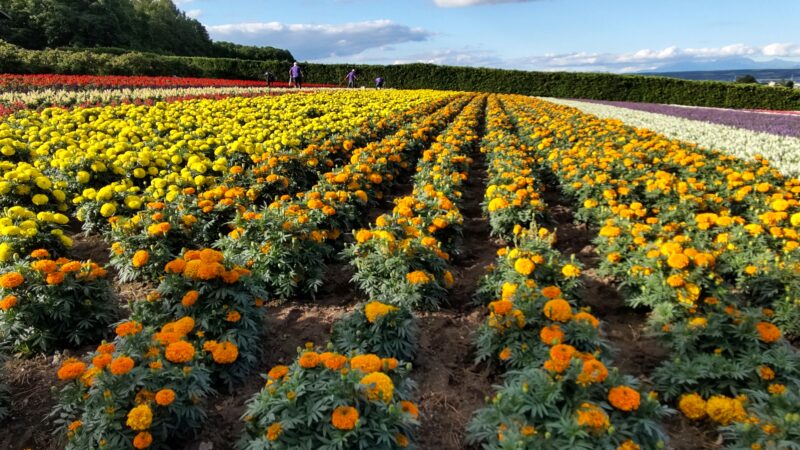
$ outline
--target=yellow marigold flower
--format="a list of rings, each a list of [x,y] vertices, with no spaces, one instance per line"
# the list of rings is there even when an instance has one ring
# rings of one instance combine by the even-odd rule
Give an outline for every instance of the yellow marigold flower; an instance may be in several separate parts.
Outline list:
[[[678,404],[679,409],[690,419],[695,420],[700,420],[706,417],[706,403],[700,395],[696,393],[685,394],[680,397]]]
[[[132,264],[134,268],[139,268],[145,265],[149,260],[149,253],[145,250],[138,250],[134,255],[132,259]]]
[[[388,404],[391,401],[394,387],[392,380],[385,374],[381,372],[373,372],[363,377],[360,381],[359,384],[366,387],[367,396],[369,400],[381,400]]]
[[[143,449],[147,448],[152,444],[153,440],[151,433],[143,431],[136,435],[133,441],[133,444],[136,449]]]
[[[171,389],[160,389],[155,395],[155,399],[156,403],[160,406],[168,406],[173,403],[176,397],[175,392]]]
[[[332,414],[331,422],[334,427],[340,430],[346,431],[351,430],[354,428],[359,419],[359,413],[354,407],[346,406],[340,406],[335,409]]]
[[[136,431],[142,431],[146,430],[151,426],[153,417],[152,411],[147,404],[142,404],[135,407],[128,413],[127,418],[126,425]]]
[[[627,386],[615,386],[609,390],[608,399],[612,406],[620,410],[628,412],[637,410],[640,405],[640,396],[639,392]]]
[[[357,232],[355,238],[356,236],[356,241],[359,243],[363,243],[371,239],[372,238],[372,234],[369,230],[363,229]]]
[[[168,361],[175,363],[185,363],[193,359],[195,353],[195,349],[190,343],[183,341],[169,343],[165,351],[165,356]]]
[[[756,329],[759,335],[759,339],[766,343],[773,343],[779,340],[782,336],[781,330],[776,326],[768,322],[762,322],[764,321],[756,323]]]
[[[543,310],[544,315],[551,320],[559,322],[567,322],[572,316],[572,307],[565,299],[554,299],[545,303]]]
[[[445,287],[449,289],[453,287],[455,283],[455,280],[453,274],[449,270],[444,272],[443,278]]]
[[[707,319],[704,317],[694,317],[688,321],[688,326],[690,329],[705,328],[707,325]]]
[[[364,312],[367,319],[369,323],[375,323],[375,321],[389,313],[398,310],[398,308],[394,306],[388,305],[377,301],[373,301],[368,303],[364,307]]]
[[[520,258],[515,261],[514,268],[516,272],[520,274],[525,276],[529,276],[533,272],[535,268],[535,264],[530,259],[526,258]]]
[[[79,377],[86,371],[87,365],[84,363],[75,359],[69,359],[64,362],[58,371],[57,375],[60,380],[71,380],[75,379]]]
[[[669,256],[667,260],[667,264],[672,268],[677,269],[683,269],[687,267],[689,263],[689,258],[685,254],[681,253],[674,253]]]
[[[350,369],[359,370],[366,374],[381,370],[382,366],[382,362],[380,358],[373,354],[369,354],[365,355],[358,355],[351,358],[350,363]]]
[[[276,441],[281,435],[283,431],[282,425],[279,423],[274,423],[269,426],[267,430],[266,437],[269,441]]]
[[[748,417],[740,400],[720,395],[714,395],[706,403],[706,412],[710,419],[721,424],[721,425],[726,426],[733,422],[742,422]]]
[[[581,272],[579,268],[571,264],[566,264],[562,269],[562,275],[563,275],[568,278],[572,278],[580,276]]]
[[[787,210],[789,206],[789,202],[783,199],[777,199],[772,202],[771,207],[774,211],[781,212],[785,211]]]
[[[110,372],[114,375],[120,376],[129,373],[133,368],[135,364],[133,359],[129,357],[125,356],[119,356],[121,357],[114,358],[110,364],[109,367]]]
[[[423,271],[416,270],[418,271],[409,272],[406,276],[407,281],[412,284],[424,284],[430,282],[431,280],[428,274]]]
[[[505,199],[501,198],[494,198],[489,202],[488,207],[488,211],[490,212],[494,212],[501,209],[507,208],[509,205],[507,201]]]

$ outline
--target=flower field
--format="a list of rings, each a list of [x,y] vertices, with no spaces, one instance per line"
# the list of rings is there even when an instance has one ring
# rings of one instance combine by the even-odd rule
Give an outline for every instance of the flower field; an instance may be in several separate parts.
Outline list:
[[[617,121],[617,106],[506,95],[435,91],[321,91],[275,96],[262,95],[265,89],[225,81],[204,86],[187,81],[77,77],[4,78],[31,102],[0,119],[0,342],[0,423],[12,432],[0,437],[0,448],[75,449],[464,449],[800,449],[800,356],[794,344],[800,333],[800,181],[793,177],[792,137],[777,137],[758,155],[715,144],[702,129],[635,111]],[[719,142],[736,142],[732,130]]]

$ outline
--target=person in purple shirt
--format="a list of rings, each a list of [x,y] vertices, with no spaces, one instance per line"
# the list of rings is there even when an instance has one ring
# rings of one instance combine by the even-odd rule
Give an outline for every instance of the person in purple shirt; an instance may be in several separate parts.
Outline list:
[[[294,62],[293,66],[289,70],[290,82],[290,86],[293,84],[295,88],[302,88],[302,78],[303,74],[301,69],[297,62]]]
[[[384,85],[385,79],[384,81],[383,77],[377,77],[375,81],[376,89],[382,89]]]
[[[355,87],[356,73],[355,69],[352,69],[346,76],[347,83],[347,87],[349,88],[353,88]]]

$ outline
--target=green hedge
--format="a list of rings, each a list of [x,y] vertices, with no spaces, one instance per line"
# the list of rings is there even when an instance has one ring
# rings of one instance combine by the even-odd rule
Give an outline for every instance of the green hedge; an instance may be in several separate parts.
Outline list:
[[[630,101],[735,108],[787,110],[800,110],[800,91],[783,88],[709,81],[694,81],[651,76],[556,72],[536,72],[413,64],[383,66],[306,63],[302,65],[307,83],[342,84],[346,73],[352,68],[356,69],[359,77],[356,84],[371,87],[375,78],[381,76],[385,78],[387,87],[416,89],[421,88],[509,93],[566,98]],[[224,58],[182,57],[140,53],[111,54],[86,51],[44,50],[26,50],[0,41],[0,73],[45,73],[123,75],[166,75],[242,79],[260,79],[266,70],[273,72],[283,82],[287,82],[289,65],[283,61],[259,61]]]

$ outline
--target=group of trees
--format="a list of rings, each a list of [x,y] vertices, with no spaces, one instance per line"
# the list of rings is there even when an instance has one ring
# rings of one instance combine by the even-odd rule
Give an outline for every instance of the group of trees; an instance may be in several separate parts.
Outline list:
[[[91,48],[108,51],[116,49],[136,50],[170,55],[219,57],[272,60],[291,60],[292,56],[288,51],[267,47],[252,47],[220,42],[212,42],[207,31],[200,22],[187,16],[170,0],[0,0],[0,39],[27,49],[62,48]]]

